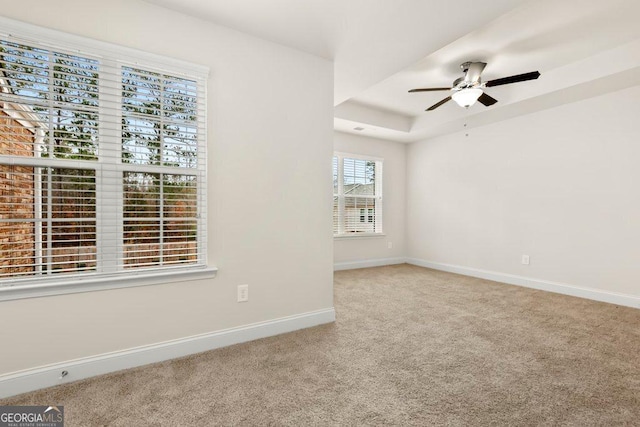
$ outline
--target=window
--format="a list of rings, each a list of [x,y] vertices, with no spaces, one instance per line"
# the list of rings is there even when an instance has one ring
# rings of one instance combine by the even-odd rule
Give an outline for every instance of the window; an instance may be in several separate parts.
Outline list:
[[[333,224],[334,236],[346,236],[382,234],[382,160],[346,154],[336,153],[333,158],[333,186],[334,190],[333,217]]]
[[[110,276],[150,270],[188,270],[206,265],[205,153],[205,84],[207,71],[201,67],[28,26],[0,36],[0,287],[87,276]],[[38,37],[47,43],[34,42]]]
[[[362,223],[366,222],[373,223],[374,213],[374,209],[360,209],[360,222]]]

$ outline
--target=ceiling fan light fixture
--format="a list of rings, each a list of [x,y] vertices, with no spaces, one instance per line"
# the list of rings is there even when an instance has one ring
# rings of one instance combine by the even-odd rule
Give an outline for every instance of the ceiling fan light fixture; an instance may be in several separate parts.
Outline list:
[[[458,105],[462,107],[467,108],[473,105],[483,93],[482,89],[478,88],[467,88],[454,92],[451,97]]]

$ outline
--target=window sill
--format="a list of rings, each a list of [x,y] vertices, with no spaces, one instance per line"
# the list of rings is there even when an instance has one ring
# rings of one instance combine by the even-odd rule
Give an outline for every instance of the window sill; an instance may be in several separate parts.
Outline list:
[[[0,287],[0,301],[4,301],[78,293],[126,288],[144,286],[165,284],[188,281],[214,278],[219,270],[214,267],[201,267],[190,269],[184,269],[173,271],[150,271],[98,277],[99,276],[89,276],[69,278],[55,281],[43,280],[39,283],[29,284],[18,284]]]
[[[382,233],[353,233],[355,234],[351,234],[335,235],[333,236],[335,240],[339,240],[346,239],[344,240],[359,239],[366,239],[382,237],[386,237],[386,234]]]

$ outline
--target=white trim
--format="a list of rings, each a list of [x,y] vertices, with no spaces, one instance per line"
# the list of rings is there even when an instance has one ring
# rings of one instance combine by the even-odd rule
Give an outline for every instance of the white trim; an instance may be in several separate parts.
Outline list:
[[[190,355],[219,348],[294,331],[335,321],[335,309],[331,308],[295,315],[204,334],[134,348],[65,362],[17,372],[0,376],[0,399],[44,388],[67,383],[99,375]],[[67,375],[61,378],[61,371],[68,371]]]
[[[359,160],[363,160],[379,162],[384,162],[384,158],[360,154],[351,153],[336,151],[335,150],[333,155],[334,157],[338,156],[339,157],[355,159]]]
[[[11,285],[0,287],[0,301],[12,300],[68,294],[142,286],[167,284],[188,281],[215,278],[218,270],[214,267],[197,267],[190,269],[170,269],[141,272],[132,272],[128,271],[113,275],[81,275],[53,280],[48,280],[41,278],[35,284]]]
[[[384,233],[350,233],[348,234],[335,234],[333,235],[334,239],[339,240],[343,240],[358,239],[365,238],[363,239],[372,238],[384,237],[387,235]]]
[[[41,130],[40,125],[32,120],[37,120],[35,114],[27,107],[19,104],[15,104],[10,102],[3,102],[2,110],[9,118],[14,120],[21,124],[26,130],[35,135],[37,130]],[[2,81],[1,77],[0,81]]]
[[[497,272],[461,266],[435,262],[412,258],[407,258],[406,263],[418,266],[474,277],[520,286],[567,295],[635,308],[640,308],[640,297],[631,295],[588,288],[567,284]]]
[[[16,120],[30,132],[33,134],[42,133],[42,128],[47,128],[46,124],[39,122],[40,117],[34,113],[32,109],[27,106],[21,104],[17,104],[7,101],[2,102],[2,111],[12,119]],[[10,94],[8,87],[9,85],[7,81],[0,75],[0,92],[6,94]]]
[[[402,264],[406,262],[405,258],[399,257],[395,258],[373,259],[368,260],[352,261],[346,262],[334,263],[334,271],[355,269],[373,267],[383,266],[390,265]]]

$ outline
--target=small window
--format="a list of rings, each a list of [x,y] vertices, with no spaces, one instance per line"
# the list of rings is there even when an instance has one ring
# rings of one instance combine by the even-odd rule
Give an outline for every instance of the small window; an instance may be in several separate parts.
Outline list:
[[[374,209],[360,209],[360,222],[362,223],[366,222],[373,223],[374,221]]]
[[[333,218],[333,227],[335,236],[382,234],[382,160],[337,153],[333,158],[333,185],[334,189]]]

